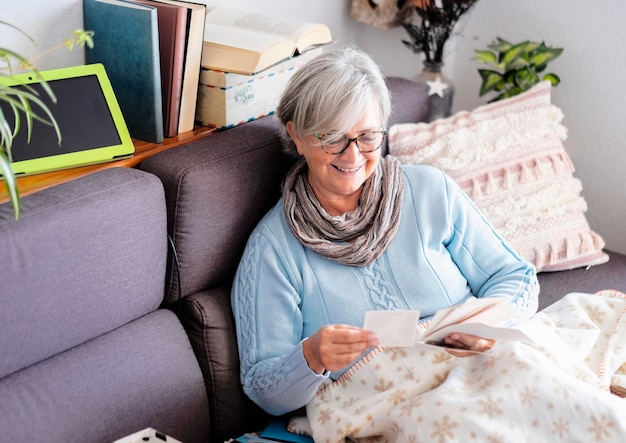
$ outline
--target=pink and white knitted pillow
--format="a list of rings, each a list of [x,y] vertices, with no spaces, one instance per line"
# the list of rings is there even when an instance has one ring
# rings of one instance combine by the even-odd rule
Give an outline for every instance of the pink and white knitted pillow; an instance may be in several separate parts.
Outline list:
[[[517,96],[482,106],[470,112],[462,111],[450,117],[427,123],[407,123],[391,126],[389,136],[389,153],[405,164],[427,164],[440,168],[450,175],[472,199],[499,232],[518,252],[521,256],[535,265],[538,271],[556,271],[605,263],[609,258],[602,250],[604,242],[600,235],[591,230],[585,216],[587,205],[581,194],[582,188],[581,182],[573,176],[574,167],[562,143],[566,139],[567,130],[561,123],[563,115],[559,108],[551,104],[551,84],[546,81]]]

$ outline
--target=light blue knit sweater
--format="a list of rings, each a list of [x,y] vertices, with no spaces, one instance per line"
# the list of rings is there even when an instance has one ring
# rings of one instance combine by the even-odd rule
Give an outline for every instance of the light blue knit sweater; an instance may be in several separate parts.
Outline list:
[[[236,323],[243,389],[247,395],[269,413],[280,415],[305,405],[329,374],[317,374],[310,370],[303,356],[301,342],[323,325],[335,324],[363,325],[364,313],[369,310],[420,310],[424,320],[439,310],[462,302],[469,297],[507,296],[519,309],[509,324],[527,318],[537,310],[538,284],[533,266],[519,257],[492,228],[459,187],[439,170],[426,166],[403,166],[406,182],[399,230],[388,248],[373,264],[361,268],[339,265],[303,247],[291,232],[285,220],[281,200],[262,220],[251,235],[234,280],[232,295],[232,305]]]

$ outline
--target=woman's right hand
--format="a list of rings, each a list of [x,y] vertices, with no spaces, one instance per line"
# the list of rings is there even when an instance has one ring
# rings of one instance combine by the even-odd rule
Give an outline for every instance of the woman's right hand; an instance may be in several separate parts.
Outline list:
[[[361,328],[345,325],[327,325],[322,327],[314,334],[306,339],[303,343],[303,350],[304,356],[310,368],[317,373],[321,373],[325,370],[331,371],[337,371],[351,364],[368,349],[378,345],[378,339],[374,333]]]

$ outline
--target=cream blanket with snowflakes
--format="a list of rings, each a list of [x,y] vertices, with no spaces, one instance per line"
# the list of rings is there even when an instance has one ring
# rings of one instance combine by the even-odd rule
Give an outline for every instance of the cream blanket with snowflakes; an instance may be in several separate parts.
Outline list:
[[[490,351],[459,359],[436,346],[420,345],[409,348],[377,348],[338,380],[322,387],[306,409],[310,430],[316,443],[342,442],[348,440],[384,442],[622,442],[626,441],[626,400],[616,395],[626,389],[626,295],[611,291],[595,294],[572,293],[519,326],[534,343],[499,342]]]

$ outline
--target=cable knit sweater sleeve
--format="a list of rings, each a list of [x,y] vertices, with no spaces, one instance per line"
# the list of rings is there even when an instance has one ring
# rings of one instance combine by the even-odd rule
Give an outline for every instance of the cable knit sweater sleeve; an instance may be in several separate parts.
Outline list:
[[[310,400],[321,383],[328,378],[328,373],[318,374],[309,368],[302,350],[302,316],[299,305],[300,297],[296,286],[298,277],[293,271],[291,258],[284,261],[281,252],[276,250],[268,239],[266,230],[256,230],[250,238],[234,282],[231,301],[237,324],[237,338],[241,363],[241,376],[244,392],[256,403],[270,414],[280,415],[302,407]],[[259,319],[266,319],[260,326]]]

